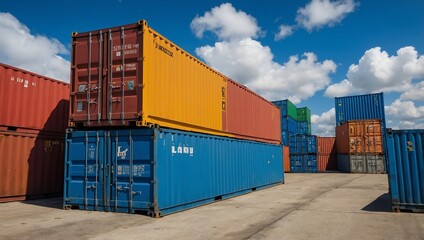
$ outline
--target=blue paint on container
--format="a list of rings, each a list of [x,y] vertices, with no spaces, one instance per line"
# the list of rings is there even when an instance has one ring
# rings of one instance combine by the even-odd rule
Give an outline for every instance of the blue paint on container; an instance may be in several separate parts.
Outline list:
[[[316,154],[317,152],[317,136],[313,135],[310,135],[298,134],[296,135],[292,135],[290,138],[290,154]]]
[[[393,210],[397,211],[402,209],[415,211],[424,212],[424,129],[416,130],[394,130],[388,129],[386,134],[388,166],[388,170],[389,190],[391,198]]]
[[[308,154],[310,155],[290,155],[290,172],[295,173],[316,173],[318,172],[317,165],[317,156],[313,154]]]
[[[165,129],[160,129],[138,128],[140,129],[114,130],[69,131],[67,135],[65,162],[64,197],[64,207],[75,207],[81,209],[130,213],[143,212],[156,217],[172,213],[215,201],[250,192],[254,190],[282,183],[284,178],[282,162],[282,146],[278,145],[215,136],[211,135]]]

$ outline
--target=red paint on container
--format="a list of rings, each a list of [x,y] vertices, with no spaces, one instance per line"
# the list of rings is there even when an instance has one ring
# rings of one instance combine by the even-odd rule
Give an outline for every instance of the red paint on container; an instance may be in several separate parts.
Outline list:
[[[48,132],[64,133],[68,122],[69,108],[69,84],[21,69],[0,63],[0,107],[1,111],[0,118],[0,126],[11,128],[13,129],[18,128],[41,130]]]
[[[336,170],[337,168],[336,148],[335,143],[336,138],[334,137],[317,137],[317,159],[318,171],[322,172],[327,171]]]
[[[284,172],[290,172],[290,151],[288,146],[283,146],[283,160]]]
[[[273,143],[281,143],[281,136],[280,113],[279,108],[253,92],[246,87],[229,79],[227,87],[227,123],[226,125],[229,133],[239,136],[245,139],[250,139]]]
[[[24,200],[28,198],[48,196],[61,194],[63,190],[63,173],[64,151],[64,135],[60,134],[54,134],[43,132],[39,132],[38,134],[9,131],[0,131],[0,202],[5,202],[19,200]]]

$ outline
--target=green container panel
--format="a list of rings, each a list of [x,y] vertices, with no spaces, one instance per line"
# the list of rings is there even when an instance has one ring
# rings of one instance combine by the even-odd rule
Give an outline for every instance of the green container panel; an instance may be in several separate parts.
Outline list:
[[[302,122],[306,122],[311,123],[311,110],[307,107],[297,108],[297,121]]]

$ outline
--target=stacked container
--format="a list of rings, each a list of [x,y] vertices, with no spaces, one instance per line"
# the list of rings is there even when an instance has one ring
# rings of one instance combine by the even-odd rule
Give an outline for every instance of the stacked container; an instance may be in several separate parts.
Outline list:
[[[64,207],[106,211],[145,212],[154,216],[160,216],[283,182],[283,169],[280,122],[281,118],[278,108],[250,90],[209,67],[149,27],[144,20],[134,24],[82,33],[73,33],[73,43],[71,77],[71,98],[70,121],[72,128],[68,132],[66,150]]]
[[[356,173],[386,173],[386,167],[384,154],[385,144],[383,140],[385,128],[385,120],[383,94],[373,94],[336,98],[335,102],[336,112],[336,137],[337,159],[338,169],[345,172]]]
[[[318,171],[321,172],[329,171],[333,171],[337,169],[337,161],[336,154],[335,137],[317,137],[317,155]]]
[[[0,116],[0,202],[4,202],[16,200],[23,200],[30,198],[57,195],[62,192],[64,144],[64,138],[67,121],[69,101],[69,85],[65,83],[21,69],[0,63],[0,108],[2,112]]]
[[[291,136],[290,141],[290,152],[291,168],[291,172],[300,173],[315,173],[318,171],[317,166],[317,136],[313,135],[298,134]]]
[[[405,210],[410,210],[420,212],[424,212],[424,147],[423,143],[424,137],[424,129],[414,130],[395,130],[387,129],[387,133],[386,137],[388,150],[387,153],[388,161],[389,189],[392,205],[394,211]]]
[[[287,100],[274,101],[273,104],[280,108],[281,122],[280,120],[281,128],[281,136],[282,144],[285,146],[289,146],[290,140],[290,136],[293,135],[297,134],[298,128],[297,117],[298,119],[298,112],[297,108],[290,100],[286,99]]]

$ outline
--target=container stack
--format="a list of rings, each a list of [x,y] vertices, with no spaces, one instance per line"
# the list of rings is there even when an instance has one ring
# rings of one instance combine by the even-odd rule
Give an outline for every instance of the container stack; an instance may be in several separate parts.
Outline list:
[[[336,110],[336,136],[337,164],[340,171],[351,173],[386,173],[386,167],[384,157],[384,145],[383,138],[385,130],[385,121],[383,93],[373,94],[354,96],[336,98],[335,102]]]
[[[156,217],[278,184],[283,182],[283,150],[281,145],[280,112],[278,108],[247,88],[219,73],[194,57],[149,27],[145,20],[134,24],[82,33],[73,34],[72,52],[70,128],[67,134],[65,172],[64,207],[104,211],[133,212],[143,212]]]
[[[64,136],[68,120],[69,92],[69,84],[21,69],[0,63],[0,107],[1,111],[0,118],[0,202],[17,201],[33,198],[58,195],[62,193],[63,181]]]
[[[337,158],[336,154],[335,137],[317,137],[317,156],[318,170],[319,172],[332,171],[337,170]]]
[[[284,158],[284,172],[317,172],[316,153],[317,155],[316,146],[316,136],[311,136],[311,111],[308,107],[297,108],[289,99],[284,100],[274,101],[273,104],[280,108],[281,116],[281,135],[283,146],[288,147],[287,151],[290,159]]]

